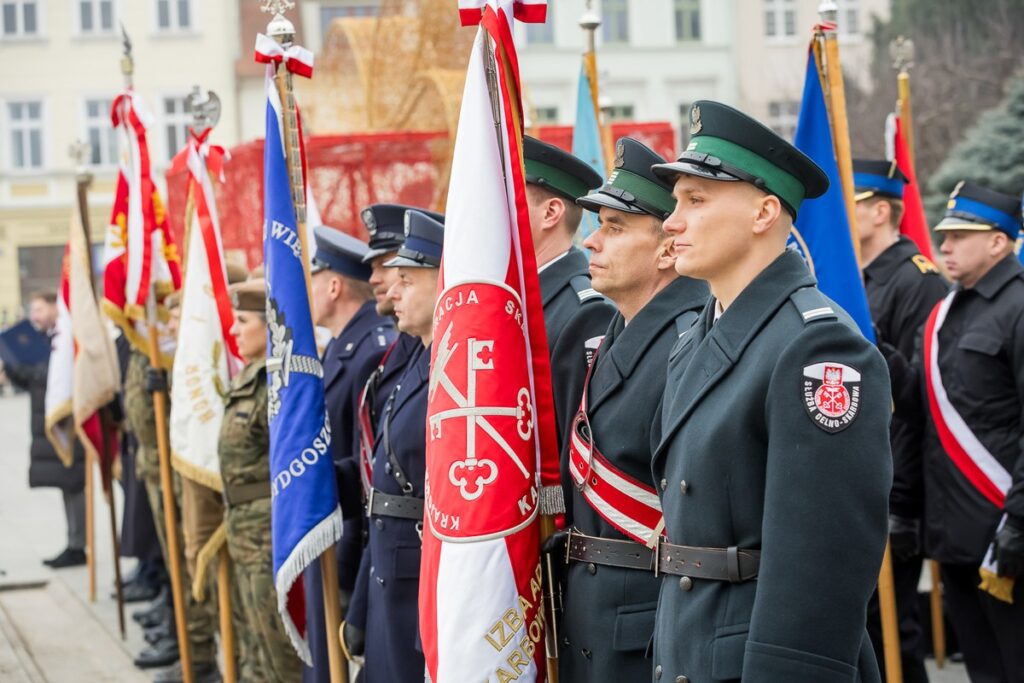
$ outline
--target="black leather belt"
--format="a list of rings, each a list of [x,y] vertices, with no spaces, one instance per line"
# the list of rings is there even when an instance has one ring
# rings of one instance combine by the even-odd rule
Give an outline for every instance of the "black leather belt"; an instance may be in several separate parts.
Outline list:
[[[653,550],[633,541],[601,538],[589,536],[570,530],[566,552],[567,561],[573,561],[646,571],[654,571],[654,575],[665,574],[701,579],[725,581],[737,583],[755,579],[758,575],[760,551],[735,548],[707,548],[675,545],[662,541]]]
[[[567,544],[566,555],[568,561],[572,561],[639,570],[652,571],[654,554],[652,550],[631,540],[617,540],[588,536],[574,530],[570,530]]]
[[[269,480],[236,485],[231,487],[225,486],[222,495],[224,502],[227,507],[231,507],[261,499],[271,498],[271,486]]]
[[[407,496],[386,494],[372,487],[367,502],[367,515],[391,517],[414,520],[419,522],[423,522],[424,512],[424,499]]]

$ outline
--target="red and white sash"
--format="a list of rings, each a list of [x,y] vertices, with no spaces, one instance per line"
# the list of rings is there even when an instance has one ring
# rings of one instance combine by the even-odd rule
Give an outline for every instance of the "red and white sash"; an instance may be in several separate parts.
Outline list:
[[[371,414],[372,405],[371,392],[376,393],[377,386],[383,373],[386,361],[398,342],[397,338],[386,350],[374,372],[370,376],[360,395],[357,416],[359,427],[359,464],[364,500],[368,498],[372,485],[373,474],[372,469],[372,456],[374,448],[374,440],[375,428]]]
[[[633,540],[648,547],[653,547],[664,531],[664,520],[658,494],[654,487],[638,480],[616,468],[611,461],[597,450],[587,415],[587,408],[590,377],[596,364],[596,357],[588,371],[580,406],[571,431],[569,453],[569,470],[577,488],[588,503],[604,520]],[[587,433],[581,433],[583,427]]]
[[[924,361],[926,384],[929,407],[941,444],[958,469],[976,489],[979,493],[1001,511],[1004,507],[1006,495],[1012,483],[1012,476],[985,447],[974,434],[950,401],[943,385],[938,363],[939,351],[938,333],[944,322],[951,304],[958,290],[954,290],[935,306],[927,320],[924,332]]]

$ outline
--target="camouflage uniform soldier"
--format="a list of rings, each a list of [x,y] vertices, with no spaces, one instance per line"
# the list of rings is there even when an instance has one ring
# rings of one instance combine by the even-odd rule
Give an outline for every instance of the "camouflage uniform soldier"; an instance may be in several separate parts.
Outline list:
[[[243,646],[239,653],[241,680],[266,681],[298,681],[302,674],[302,664],[289,640],[278,612],[271,553],[271,500],[269,458],[269,430],[267,409],[265,283],[261,278],[230,287],[236,317],[231,332],[247,364],[235,379],[229,392],[220,436],[219,457],[226,509],[225,518],[229,553],[232,563],[232,580],[237,588],[241,619],[235,621],[235,632],[241,636],[240,641],[250,637],[254,652],[247,662]]]
[[[143,480],[153,515],[158,538],[164,556],[170,566],[164,519],[164,508],[160,480],[159,456],[152,389],[165,385],[164,374],[153,373],[148,358],[137,350],[132,349],[124,382],[126,419],[138,442],[136,465],[136,475]],[[186,586],[184,591],[186,622],[195,678],[198,683],[220,680],[216,659],[216,646],[214,637],[216,622],[212,603],[200,604],[195,601]],[[173,620],[165,630],[164,634],[136,657],[135,664],[141,668],[150,668],[175,664],[179,656]],[[181,680],[180,668],[176,666],[156,678],[161,683],[170,683]],[[175,497],[180,507],[180,483],[175,475]],[[179,525],[179,549],[185,546]]]

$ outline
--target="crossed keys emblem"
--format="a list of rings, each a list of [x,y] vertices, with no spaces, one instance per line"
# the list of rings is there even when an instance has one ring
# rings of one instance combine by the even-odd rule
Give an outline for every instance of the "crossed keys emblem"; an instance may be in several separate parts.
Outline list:
[[[447,372],[447,368],[459,349],[461,342],[451,343],[453,323],[449,323],[441,339],[429,383],[429,397],[432,401],[440,386],[458,407],[436,413],[429,418],[433,438],[441,437],[443,424],[446,420],[461,419],[466,420],[466,457],[452,463],[448,471],[449,482],[458,487],[464,500],[475,500],[482,495],[486,486],[494,482],[498,474],[498,468],[494,461],[485,457],[477,458],[477,429],[482,430],[515,464],[526,479],[530,477],[529,471],[519,456],[488,418],[497,417],[515,417],[518,436],[525,441],[531,437],[533,430],[533,410],[528,389],[522,386],[518,391],[515,407],[478,406],[476,398],[477,373],[494,369],[494,340],[481,340],[471,337],[466,340],[467,348],[466,358],[467,368],[465,394],[456,386]]]

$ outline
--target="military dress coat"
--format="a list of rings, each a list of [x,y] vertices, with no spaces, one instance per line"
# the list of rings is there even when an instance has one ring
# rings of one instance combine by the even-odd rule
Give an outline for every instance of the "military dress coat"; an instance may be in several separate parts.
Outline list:
[[[420,570],[422,524],[410,519],[373,515],[368,518],[368,543],[363,553],[348,618],[353,625],[365,631],[365,662],[363,670],[363,683],[398,683],[423,681],[425,660],[418,640],[418,589]],[[373,458],[373,488],[389,495],[402,496],[403,492],[390,466],[387,448],[389,443],[394,458],[412,486],[410,496],[422,499],[424,494],[427,395],[430,365],[430,348],[421,347],[408,363],[404,372],[391,393],[379,418]]]
[[[588,387],[588,419],[595,446],[616,469],[652,487],[649,414],[662,398],[668,353],[682,332],[694,323],[710,295],[705,282],[680,277],[665,287],[627,324],[621,314],[615,315],[599,348]],[[568,568],[561,633],[564,637],[560,655],[560,682],[641,681],[650,677],[652,663],[645,655],[652,635],[660,581],[651,571],[572,562]],[[586,535],[621,540],[628,538],[597,513],[573,485],[571,501],[575,529]]]
[[[887,505],[892,469],[888,430],[892,403],[885,361],[840,307],[820,293],[799,254],[786,250],[747,286],[716,322],[717,302],[712,300],[695,326],[682,336],[670,354],[663,403],[655,419],[653,469],[663,507],[668,543],[690,546],[760,550],[758,579],[739,583],[663,575],[653,641],[654,681],[824,682],[879,681],[879,671],[865,629],[866,606],[876,583],[887,534]],[[833,420],[818,406],[823,364],[840,369],[847,407]]]
[[[335,547],[338,564],[338,580],[340,591],[350,594],[354,586],[362,548],[362,494],[358,467],[357,428],[357,412],[359,396],[363,387],[396,335],[393,320],[376,314],[374,301],[367,301],[326,348],[323,355],[325,401],[331,429],[332,448],[343,515],[343,535]],[[307,610],[308,637],[315,667],[306,667],[302,679],[308,682],[329,683],[328,653],[322,598],[322,579],[319,565],[315,563],[303,573]]]

